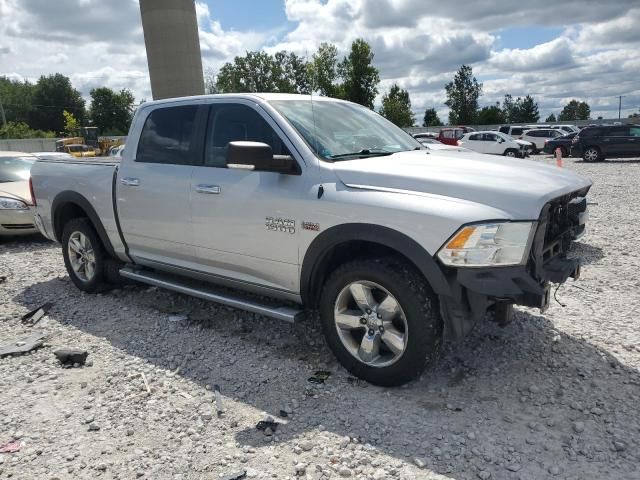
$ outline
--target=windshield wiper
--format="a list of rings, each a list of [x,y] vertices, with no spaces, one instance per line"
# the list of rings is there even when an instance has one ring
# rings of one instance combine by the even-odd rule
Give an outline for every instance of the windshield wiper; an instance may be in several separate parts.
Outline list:
[[[357,152],[346,153],[342,154],[330,155],[329,158],[334,159],[338,159],[350,157],[361,157],[382,156],[386,156],[391,155],[396,152],[390,152],[386,150],[380,149],[363,149]]]

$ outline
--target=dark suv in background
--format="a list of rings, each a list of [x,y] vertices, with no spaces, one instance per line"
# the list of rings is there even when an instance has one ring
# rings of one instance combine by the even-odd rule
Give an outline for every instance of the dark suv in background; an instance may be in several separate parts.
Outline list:
[[[612,126],[602,126],[586,127],[572,140],[571,151],[572,156],[577,157],[582,157],[585,162],[595,162],[602,161],[606,158],[640,157],[640,125],[616,125]]]

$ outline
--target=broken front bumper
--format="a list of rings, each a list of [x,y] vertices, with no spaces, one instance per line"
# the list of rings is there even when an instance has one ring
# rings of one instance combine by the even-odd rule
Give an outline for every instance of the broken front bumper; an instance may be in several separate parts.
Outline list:
[[[573,259],[556,257],[545,264],[541,270],[542,274],[540,279],[534,278],[525,266],[473,269],[458,269],[456,276],[456,281],[473,295],[479,295],[487,297],[493,301],[498,301],[538,308],[544,310],[549,305],[549,290],[548,283],[563,283],[569,278],[577,279],[580,274],[580,264],[578,259]]]

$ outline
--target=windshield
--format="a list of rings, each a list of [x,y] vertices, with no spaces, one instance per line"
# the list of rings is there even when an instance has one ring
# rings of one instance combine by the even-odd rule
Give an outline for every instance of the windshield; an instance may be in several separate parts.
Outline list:
[[[369,109],[356,104],[334,101],[317,101],[312,104],[310,100],[274,100],[269,103],[285,117],[307,142],[310,147],[319,157],[331,161],[369,156],[387,155],[392,153],[423,148],[421,144],[407,133]]]
[[[14,182],[19,181],[28,180],[29,178],[31,166],[33,165],[34,160],[28,157],[0,157],[0,183]]]

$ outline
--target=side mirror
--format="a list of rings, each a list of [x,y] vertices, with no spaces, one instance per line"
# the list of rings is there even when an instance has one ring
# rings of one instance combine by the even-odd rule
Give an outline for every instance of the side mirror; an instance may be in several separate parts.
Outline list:
[[[234,141],[228,143],[226,162],[228,168],[235,169],[270,172],[298,175],[300,172],[297,162],[289,155],[274,155],[272,149],[268,144],[260,142],[244,141]]]

